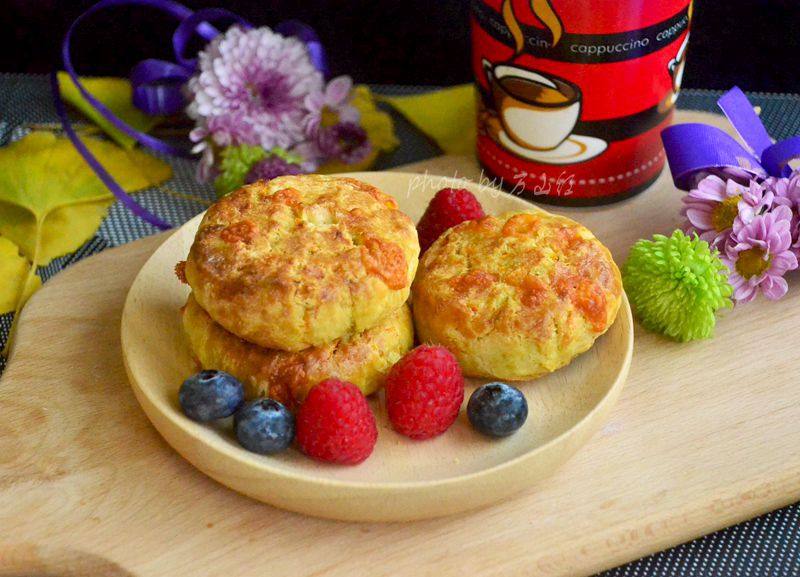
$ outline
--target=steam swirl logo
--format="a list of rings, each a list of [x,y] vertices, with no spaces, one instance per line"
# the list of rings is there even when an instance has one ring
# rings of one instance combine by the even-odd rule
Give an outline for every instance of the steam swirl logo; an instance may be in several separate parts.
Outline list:
[[[550,31],[552,38],[551,46],[556,46],[560,40],[563,32],[563,26],[560,19],[550,3],[550,0],[530,0],[530,6],[533,13],[546,27]],[[515,55],[519,55],[523,51],[525,44],[525,36],[515,14],[513,5],[511,0],[504,0],[502,11],[503,18],[506,25],[511,33],[515,43]]]

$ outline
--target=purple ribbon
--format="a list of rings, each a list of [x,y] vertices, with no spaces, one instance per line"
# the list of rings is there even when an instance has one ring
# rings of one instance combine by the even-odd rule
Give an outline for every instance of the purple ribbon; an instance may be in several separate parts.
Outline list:
[[[75,132],[68,118],[64,103],[60,96],[59,87],[56,72],[52,71],[50,76],[51,88],[53,93],[56,112],[62,124],[64,131],[82,157],[103,183],[125,207],[138,217],[141,218],[160,230],[167,230],[172,226],[136,202],[116,181],[79,138]]]
[[[689,190],[706,174],[722,171],[731,172],[755,179],[762,179],[768,176],[783,177],[792,173],[788,162],[800,156],[800,136],[774,143],[746,96],[737,86],[718,99],[718,104],[746,146],[743,146],[727,133],[716,127],[697,123],[678,124],[664,129],[661,135],[674,183],[678,189]]]
[[[211,8],[194,11],[174,0],[101,0],[76,18],[69,27],[62,43],[62,58],[65,70],[85,100],[112,125],[120,131],[150,149],[171,155],[190,156],[190,152],[184,147],[175,145],[137,130],[118,117],[84,87],[71,61],[70,44],[76,29],[85,19],[102,10],[128,5],[154,8],[180,21],[172,37],[175,62],[146,58],[131,70],[132,98],[134,105],[150,115],[170,115],[180,112],[185,105],[181,87],[196,71],[197,59],[185,55],[195,34],[207,42],[221,33],[212,23],[238,24],[251,29],[251,24],[233,12],[220,8]],[[56,76],[53,72],[51,80],[55,108],[67,136],[87,163],[118,200],[135,214],[159,229],[169,229],[170,225],[140,205],[121,187],[77,136],[69,120],[61,96]],[[312,63],[326,77],[328,68],[323,47],[312,27],[298,21],[286,21],[276,27],[277,31],[286,36],[295,36],[306,43]]]

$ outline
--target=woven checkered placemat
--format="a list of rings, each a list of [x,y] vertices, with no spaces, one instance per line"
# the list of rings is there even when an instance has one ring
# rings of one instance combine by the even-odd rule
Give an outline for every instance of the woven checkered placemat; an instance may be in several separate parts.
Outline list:
[[[756,577],[776,576],[800,577],[800,503],[604,573],[602,577]],[[46,77],[37,76],[0,74],[0,146],[21,137],[37,125],[55,126],[56,121]],[[215,197],[211,186],[196,183],[193,162],[184,159],[164,157],[173,166],[174,176],[167,186],[138,193],[136,198],[150,210],[176,226],[203,210]],[[118,204],[114,204],[94,238],[74,253],[55,260],[38,271],[45,282],[60,270],[89,255],[157,232],[154,228],[135,217]],[[761,116],[771,135],[780,140],[800,133],[800,95],[755,93],[749,95],[754,104],[762,108]],[[394,116],[402,145],[396,151],[382,157],[375,168],[380,170],[436,156],[440,150],[399,116]],[[715,111],[719,91],[684,90],[678,102],[680,108]],[[430,90],[424,87],[394,86],[377,86],[375,91],[387,94],[412,94]],[[4,343],[11,323],[11,314],[0,317],[0,346]],[[0,374],[5,366],[0,357]]]

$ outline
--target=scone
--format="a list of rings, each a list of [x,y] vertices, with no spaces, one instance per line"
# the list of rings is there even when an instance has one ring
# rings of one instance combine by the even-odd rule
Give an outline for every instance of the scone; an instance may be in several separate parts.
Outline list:
[[[389,368],[413,346],[413,325],[409,308],[405,304],[374,327],[347,340],[341,340],[299,352],[290,352],[265,349],[237,337],[215,323],[191,295],[182,311],[184,329],[193,353],[203,368],[223,370],[237,377],[243,383],[247,399],[266,396],[276,399],[292,409],[302,402],[310,388],[327,378],[336,378],[354,383],[366,396],[379,389]]]
[[[620,273],[609,252],[586,228],[567,218],[538,212],[519,212],[465,222],[445,232],[423,256],[412,290],[412,305],[419,341],[444,345],[456,356],[465,375],[510,380],[531,379],[566,365],[577,355],[589,349],[596,338],[605,332],[614,321],[621,301],[622,289]]]
[[[419,247],[415,228],[409,217],[399,210],[395,200],[369,184],[350,178],[304,175],[283,177],[248,185],[226,196],[211,207],[202,220],[185,265],[185,277],[199,303],[216,322],[239,337],[266,348],[297,351],[369,329],[400,308],[406,302],[418,263]]]

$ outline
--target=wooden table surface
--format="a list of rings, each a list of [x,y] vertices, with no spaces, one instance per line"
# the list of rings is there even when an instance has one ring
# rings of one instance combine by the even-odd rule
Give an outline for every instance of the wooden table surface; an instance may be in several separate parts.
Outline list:
[[[139,408],[128,385],[120,356],[119,321],[125,293],[139,268],[164,237],[158,235],[94,256],[59,274],[32,298],[22,316],[16,346],[0,384],[0,576],[42,574],[50,575],[229,576],[308,577],[312,576],[587,575],[800,500],[800,391],[796,369],[800,356],[796,317],[800,306],[797,274],[789,275],[793,290],[777,304],[761,300],[725,314],[714,340],[679,345],[637,328],[634,358],[628,382],[608,424],[554,475],[504,503],[470,514],[407,524],[355,524],[312,519],[265,506],[218,485],[185,462],[158,436]],[[680,198],[665,173],[651,190],[627,202],[598,209],[557,209],[592,228],[622,262],[631,243],[641,236],[669,232],[679,223]],[[441,157],[408,168],[417,172],[478,177],[478,167],[470,158]],[[679,120],[709,120],[709,115],[681,112]]]

